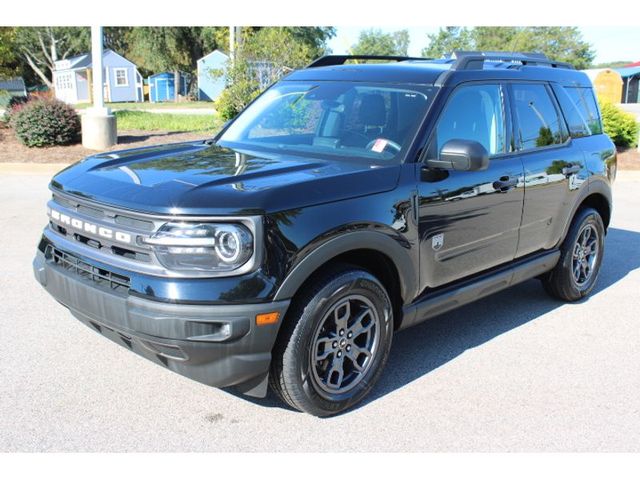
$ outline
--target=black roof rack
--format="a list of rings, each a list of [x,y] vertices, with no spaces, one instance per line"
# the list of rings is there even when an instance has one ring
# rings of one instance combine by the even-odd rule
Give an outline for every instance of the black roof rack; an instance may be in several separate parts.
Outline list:
[[[432,60],[429,58],[419,57],[397,56],[371,55],[326,55],[317,59],[307,66],[306,68],[324,67],[325,66],[342,65],[349,60],[383,60],[400,62],[410,60]]]
[[[559,68],[574,69],[573,65],[565,62],[560,62],[551,60],[545,55],[541,53],[523,52],[476,51],[455,51],[451,57],[453,64],[451,70],[467,70],[482,69],[486,59],[493,62],[512,63],[520,64],[524,66],[548,66],[554,68]]]

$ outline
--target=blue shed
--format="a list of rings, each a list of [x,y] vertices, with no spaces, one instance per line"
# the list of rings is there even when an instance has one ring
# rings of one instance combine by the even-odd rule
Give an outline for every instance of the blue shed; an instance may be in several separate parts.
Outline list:
[[[163,72],[149,76],[149,101],[154,102],[175,101],[175,76],[174,72]],[[179,94],[183,96],[187,95],[190,75],[180,71],[180,77]]]
[[[205,101],[213,101],[218,98],[226,86],[224,73],[226,72],[227,64],[229,60],[229,56],[219,50],[215,50],[197,61],[198,79],[198,99]]]
[[[103,89],[105,102],[143,102],[143,82],[135,64],[113,51],[108,49],[103,51],[103,76],[104,82]],[[53,76],[56,98],[71,104],[91,101],[92,65],[91,52],[55,62]]]

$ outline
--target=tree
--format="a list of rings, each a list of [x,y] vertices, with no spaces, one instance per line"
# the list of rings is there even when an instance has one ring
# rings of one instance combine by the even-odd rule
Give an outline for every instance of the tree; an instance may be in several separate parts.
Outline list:
[[[53,88],[53,73],[55,62],[80,53],[85,52],[89,49],[90,39],[90,32],[88,27],[15,27],[15,46],[21,57],[42,82],[46,84],[49,88]]]
[[[429,45],[422,50],[422,55],[431,58],[440,58],[447,54],[457,50],[468,50],[472,49],[472,41],[471,32],[467,28],[455,27],[447,27],[439,29],[438,33],[428,35]]]
[[[351,54],[356,55],[387,55],[406,56],[410,40],[409,35],[407,30],[402,30],[390,33],[385,33],[379,29],[369,29],[361,32],[357,43],[351,47]]]
[[[456,27],[447,27],[436,34],[428,35],[430,43],[423,51],[423,55],[433,57],[441,57],[457,50],[507,51],[540,52],[555,60],[568,62],[578,69],[588,68],[596,55],[590,44],[584,41],[578,27],[476,27],[472,29]]]
[[[0,77],[12,77],[19,74],[20,70],[20,63],[18,55],[16,54],[15,41],[16,32],[14,27],[0,27]]]
[[[197,67],[197,60],[210,50],[219,47],[225,31],[228,32],[228,28],[220,27],[134,27],[127,35],[128,55],[142,70],[151,73],[166,71],[173,71],[175,76],[175,98],[178,102],[179,83],[179,72],[183,71],[194,74]]]
[[[233,118],[238,113],[263,90],[291,70],[303,67],[313,59],[315,50],[308,43],[296,41],[293,33],[286,27],[268,27],[259,29],[247,29],[243,31],[243,40],[241,48],[237,50],[234,62],[227,65],[226,74],[222,72],[213,72],[214,76],[225,75],[227,87],[217,102],[217,108],[223,118],[228,119]]]

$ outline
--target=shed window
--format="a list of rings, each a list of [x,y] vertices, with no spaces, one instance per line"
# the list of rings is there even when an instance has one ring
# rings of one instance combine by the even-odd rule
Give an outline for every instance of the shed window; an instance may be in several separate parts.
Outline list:
[[[128,86],[128,80],[127,69],[125,68],[116,68],[118,69],[114,69],[115,77],[115,85],[121,87]]]
[[[67,90],[72,88],[72,84],[71,73],[63,73],[65,74],[58,73],[56,76],[56,88],[59,90]]]

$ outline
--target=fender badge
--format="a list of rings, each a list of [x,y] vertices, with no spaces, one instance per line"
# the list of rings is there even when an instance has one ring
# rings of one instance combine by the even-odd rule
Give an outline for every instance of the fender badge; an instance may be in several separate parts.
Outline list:
[[[442,233],[435,235],[432,238],[432,247],[434,251],[438,251],[439,250],[443,247],[444,241],[444,235],[445,234]]]

